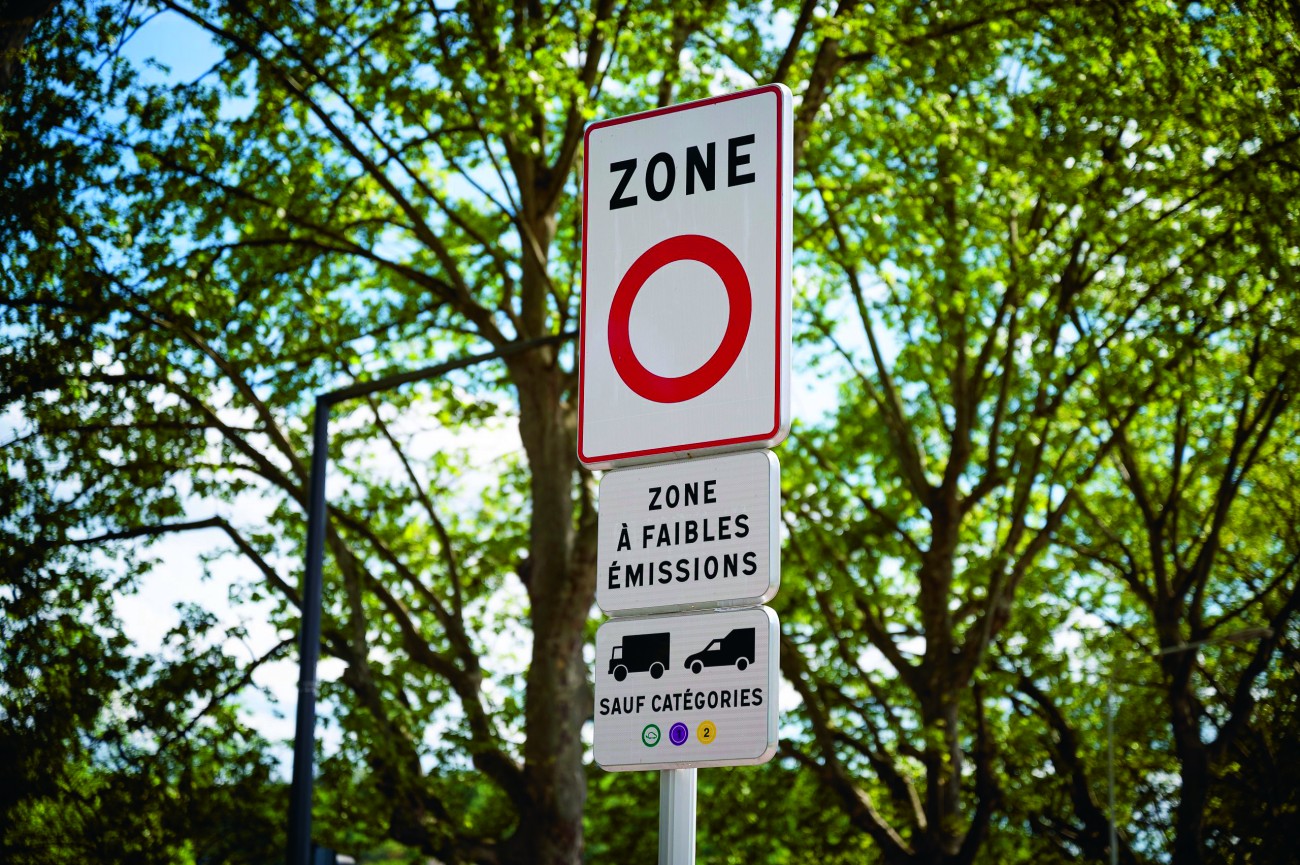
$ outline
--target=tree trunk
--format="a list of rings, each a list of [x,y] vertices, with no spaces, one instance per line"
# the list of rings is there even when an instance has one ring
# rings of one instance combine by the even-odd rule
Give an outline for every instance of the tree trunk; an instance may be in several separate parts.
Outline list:
[[[960,819],[960,787],[962,756],[959,737],[960,723],[960,690],[970,684],[961,680],[959,660],[954,654],[953,622],[949,606],[952,587],[959,526],[956,505],[952,495],[934,494],[927,504],[931,512],[931,545],[924,555],[919,576],[920,590],[919,602],[926,643],[921,675],[925,690],[918,695],[923,723],[923,747],[926,782],[925,804],[926,824],[915,844],[917,865],[944,862],[957,854],[961,846]]]
[[[590,712],[591,697],[583,654],[585,630],[595,595],[594,551],[588,562],[587,550],[594,545],[595,524],[575,519],[575,478],[578,467],[571,402],[566,400],[569,377],[558,361],[559,348],[546,346],[506,362],[519,398],[519,430],[529,467],[531,508],[528,559],[519,571],[530,598],[532,649],[526,680],[524,766],[527,806],[520,809],[517,829],[502,846],[500,862],[512,865],[576,865],[582,861],[582,822],[586,790],[581,729]],[[554,213],[547,210],[551,192],[537,180],[544,173],[554,179],[565,172],[546,173],[529,157],[518,153],[511,161],[520,188],[519,241],[521,245],[517,339],[534,339],[547,334],[550,287],[547,257],[556,229]]]
[[[595,592],[594,562],[586,555],[594,525],[575,528],[573,489],[577,467],[575,448],[563,398],[567,377],[554,361],[555,351],[545,349],[512,365],[520,400],[520,430],[531,471],[530,544],[526,580],[530,598],[533,645],[527,680],[526,708],[525,779],[531,805],[521,816],[520,825],[503,852],[502,861],[522,865],[577,865],[582,859],[582,820],[586,789],[581,728],[588,714],[591,699],[583,654],[585,629]]]
[[[1184,692],[1171,693],[1171,704],[1176,752],[1179,760],[1181,785],[1179,802],[1176,810],[1172,861],[1173,865],[1200,865],[1204,860],[1203,835],[1204,814],[1209,786],[1209,753],[1201,739],[1197,714],[1191,696]]]

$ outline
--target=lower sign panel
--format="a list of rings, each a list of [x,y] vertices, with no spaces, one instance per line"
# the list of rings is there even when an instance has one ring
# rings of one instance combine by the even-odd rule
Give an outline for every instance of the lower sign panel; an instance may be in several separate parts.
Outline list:
[[[774,612],[764,606],[714,612],[609,620],[598,629],[596,640],[594,751],[597,764],[609,771],[760,764],[769,761],[777,748],[779,623]]]

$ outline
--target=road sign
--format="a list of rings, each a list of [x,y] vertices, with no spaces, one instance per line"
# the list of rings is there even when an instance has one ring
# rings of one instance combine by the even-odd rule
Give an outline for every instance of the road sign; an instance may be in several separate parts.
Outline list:
[[[588,466],[604,468],[718,451],[770,447],[782,441],[789,429],[790,275],[792,170],[792,115],[790,91],[781,84],[595,123],[587,129],[584,170],[583,268],[578,456]]]
[[[779,586],[779,464],[771,451],[759,450],[695,460],[676,461],[607,472],[600,482],[597,574],[597,602],[605,613],[613,615],[760,604],[774,597]]]
[[[597,764],[610,771],[711,766],[754,765],[769,761],[777,747],[778,687],[778,619],[766,606],[660,617],[610,619],[598,629],[596,643],[594,752]]]

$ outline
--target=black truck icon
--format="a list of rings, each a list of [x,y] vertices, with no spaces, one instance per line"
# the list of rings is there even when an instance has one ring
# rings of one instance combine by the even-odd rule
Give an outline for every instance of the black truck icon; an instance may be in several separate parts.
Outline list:
[[[737,670],[742,671],[750,664],[754,662],[755,654],[755,628],[736,628],[723,637],[714,639],[701,651],[686,657],[685,666],[697,675],[706,667],[729,666],[734,664]]]
[[[663,675],[669,664],[670,652],[670,632],[624,635],[622,643],[613,647],[609,667],[616,681],[623,682],[628,674],[648,671],[653,678],[658,679]]]

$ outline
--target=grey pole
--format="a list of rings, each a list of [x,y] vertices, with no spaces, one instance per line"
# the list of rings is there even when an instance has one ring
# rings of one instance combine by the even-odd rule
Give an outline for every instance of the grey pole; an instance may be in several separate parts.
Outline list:
[[[317,676],[321,623],[322,577],[326,512],[325,488],[328,454],[328,425],[332,401],[325,395],[317,398],[314,414],[310,476],[306,562],[301,606],[300,667],[296,716],[288,849],[290,865],[308,865],[310,857],[310,830],[314,751],[314,725],[318,689]]]
[[[659,865],[695,865],[695,852],[697,768],[660,770],[660,806]]]
[[[1114,708],[1113,701],[1114,679],[1114,660],[1112,656],[1110,674],[1107,681],[1106,704],[1107,758],[1109,840],[1110,865],[1118,865],[1117,839],[1117,830],[1115,820],[1115,775],[1114,752]]]
[[[314,413],[308,506],[306,564],[301,597],[300,667],[295,727],[287,854],[288,865],[311,865],[311,808],[314,774],[314,730],[318,690],[317,673],[321,633],[321,610],[325,530],[328,516],[325,488],[328,457],[328,425],[331,408],[336,403],[394,388],[409,383],[440,377],[447,373],[483,362],[517,355],[543,346],[560,344],[576,338],[577,332],[569,331],[536,339],[514,343],[490,352],[468,356],[432,366],[355,384],[317,396]],[[692,773],[691,798],[692,837],[694,821],[694,786]]]

